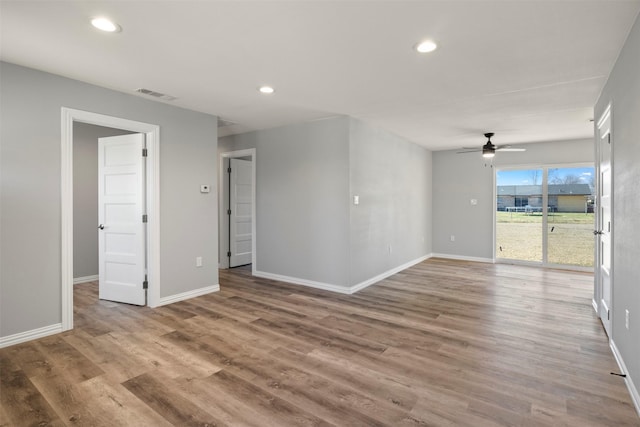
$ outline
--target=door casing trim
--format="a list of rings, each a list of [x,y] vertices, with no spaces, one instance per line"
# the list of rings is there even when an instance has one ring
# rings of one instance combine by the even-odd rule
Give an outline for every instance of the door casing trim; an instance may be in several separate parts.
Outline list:
[[[255,275],[257,263],[257,229],[256,206],[256,165],[257,161],[255,148],[247,149],[221,153],[219,156],[219,187],[218,191],[219,197],[219,236],[222,236],[221,232],[224,228],[224,220],[228,217],[224,211],[224,202],[223,198],[225,194],[223,186],[225,170],[224,165],[224,160],[228,158],[252,157],[252,275]],[[224,262],[226,251],[219,250],[220,257],[219,264],[219,268],[229,268],[228,258]],[[219,237],[219,242],[224,241],[223,237]],[[230,233],[229,229],[226,234]]]
[[[77,122],[126,130],[145,134],[147,151],[146,178],[146,202],[148,218],[146,243],[147,249],[148,297],[147,305],[151,307],[158,306],[160,299],[160,203],[159,199],[160,187],[159,178],[160,172],[159,153],[160,127],[155,125],[86,111],[62,107],[61,112],[61,299],[62,331],[73,329],[73,123]]]

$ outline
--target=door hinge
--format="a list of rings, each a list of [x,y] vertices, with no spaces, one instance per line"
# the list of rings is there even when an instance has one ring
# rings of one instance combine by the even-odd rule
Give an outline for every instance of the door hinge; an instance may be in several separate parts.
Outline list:
[[[231,215],[231,209],[228,209],[227,214],[230,215]]]
[[[231,251],[227,252],[227,257],[231,257],[231,252],[229,252]]]
[[[610,320],[610,311],[608,308],[607,313],[607,320]]]
[[[145,278],[143,282],[143,289],[148,289],[148,279],[146,274],[145,273]]]
[[[148,221],[148,216],[147,214],[143,214],[142,217],[142,221],[143,223],[147,223]]]
[[[231,167],[230,166],[227,170],[227,171],[230,175],[231,171]]]
[[[608,144],[611,144],[611,134],[609,134],[611,133],[607,134]]]
[[[142,151],[142,155],[143,157],[147,157],[148,156],[148,152],[147,148],[143,148]]]

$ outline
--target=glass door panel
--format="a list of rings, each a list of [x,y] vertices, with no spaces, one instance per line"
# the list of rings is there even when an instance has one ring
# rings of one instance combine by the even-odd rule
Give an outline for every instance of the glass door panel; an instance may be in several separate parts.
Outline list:
[[[542,185],[543,169],[527,169],[525,170],[501,170],[496,172],[497,200],[496,225],[496,258],[524,261],[543,262],[543,190]]]
[[[577,266],[590,267],[594,266],[594,239],[593,234],[595,217],[594,212],[595,189],[594,184],[596,170],[592,167],[573,167],[569,168],[562,168],[548,169],[547,178],[548,200],[547,237],[547,263],[552,264],[573,265]]]

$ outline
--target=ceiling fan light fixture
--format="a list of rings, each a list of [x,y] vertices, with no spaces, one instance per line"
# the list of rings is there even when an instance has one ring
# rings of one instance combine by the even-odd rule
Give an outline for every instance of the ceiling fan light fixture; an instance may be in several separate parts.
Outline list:
[[[488,139],[485,145],[483,145],[482,150],[482,156],[485,158],[489,159],[494,157],[496,149],[495,145],[491,142],[491,138],[492,136],[493,138],[494,134],[493,132],[489,132],[484,134],[484,136]]]
[[[490,132],[483,134],[487,138],[487,142],[479,149],[471,147],[462,147],[463,151],[458,151],[457,154],[472,153],[481,152],[484,159],[491,159],[495,157],[496,151],[506,151],[519,152],[526,151],[526,148],[514,148],[510,145],[496,145],[491,141],[491,137],[493,137],[495,133]]]
[[[490,140],[490,137],[494,135],[492,133],[489,137],[489,133],[484,135],[489,138],[489,140],[482,148],[482,156],[485,158],[493,158],[495,155],[496,148]]]

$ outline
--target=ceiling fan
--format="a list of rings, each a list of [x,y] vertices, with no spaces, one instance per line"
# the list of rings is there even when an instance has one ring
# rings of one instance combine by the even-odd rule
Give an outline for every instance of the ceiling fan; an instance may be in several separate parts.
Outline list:
[[[521,152],[527,150],[524,148],[513,148],[509,145],[501,145],[495,146],[491,141],[491,137],[493,137],[494,133],[490,132],[483,135],[488,139],[485,145],[481,148],[467,147],[462,148],[466,151],[461,151],[457,152],[457,154],[478,152],[482,152],[482,156],[489,159],[495,156],[496,151],[502,151]]]

